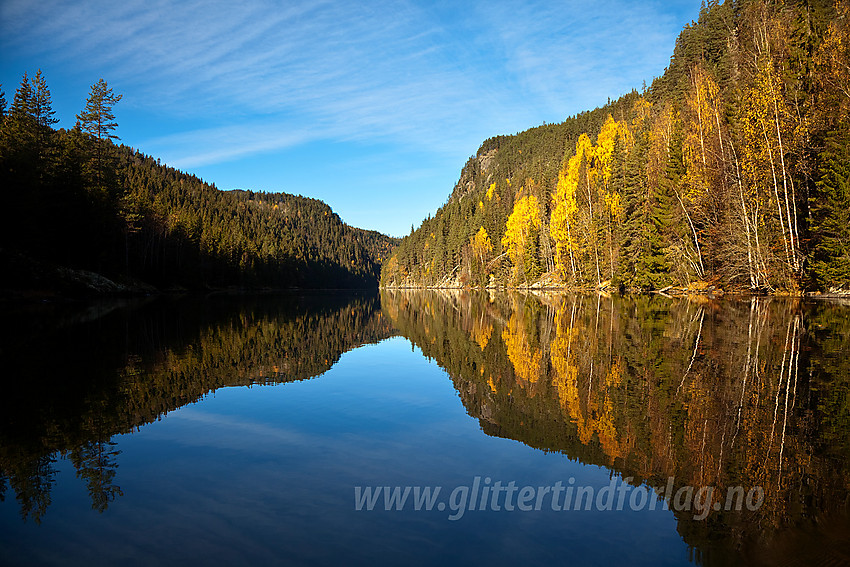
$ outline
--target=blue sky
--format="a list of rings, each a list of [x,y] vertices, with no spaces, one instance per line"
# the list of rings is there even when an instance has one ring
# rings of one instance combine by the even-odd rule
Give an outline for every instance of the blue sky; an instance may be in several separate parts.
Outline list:
[[[680,28],[698,16],[700,0],[627,2],[616,0],[593,1],[443,2],[389,1],[217,2],[0,0],[0,81],[10,103],[24,73],[43,69],[61,126],[69,128],[84,105],[90,86],[102,77],[124,98],[115,108],[122,142],[225,189],[241,188],[299,194],[325,200],[349,224],[401,236],[445,202],[466,160],[488,136],[510,134],[602,105],[664,72]]]

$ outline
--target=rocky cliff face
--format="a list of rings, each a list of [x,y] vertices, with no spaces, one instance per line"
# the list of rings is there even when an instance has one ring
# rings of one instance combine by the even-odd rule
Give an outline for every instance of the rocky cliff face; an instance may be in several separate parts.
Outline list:
[[[482,145],[477,155],[469,159],[462,170],[460,177],[453,190],[448,202],[461,200],[473,193],[479,187],[484,183],[490,183],[493,177],[495,160],[498,152],[498,148],[486,149],[486,146]]]

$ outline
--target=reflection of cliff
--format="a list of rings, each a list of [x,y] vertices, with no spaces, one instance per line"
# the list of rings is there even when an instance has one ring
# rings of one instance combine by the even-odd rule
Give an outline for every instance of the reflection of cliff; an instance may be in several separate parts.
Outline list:
[[[809,532],[813,526],[834,525],[823,519],[846,508],[850,491],[850,363],[842,353],[850,352],[850,319],[847,307],[760,298],[719,302],[669,300],[658,297],[608,298],[593,296],[539,296],[387,291],[382,297],[383,307],[400,331],[448,371],[467,409],[487,434],[515,439],[544,450],[563,452],[571,458],[611,468],[621,475],[661,487],[671,475],[679,486],[715,486],[717,498],[731,486],[763,486],[766,500],[758,511],[712,513],[705,521],[695,521],[689,512],[678,514],[680,531],[705,564],[718,564],[747,555],[754,564],[777,541]],[[828,537],[829,530],[817,528],[818,537]]]
[[[5,391],[0,400],[0,497],[9,487],[16,494],[23,516],[38,520],[48,507],[55,474],[53,464],[57,451],[67,456],[89,488],[94,508],[103,510],[120,490],[113,484],[117,453],[108,441],[113,435],[130,431],[224,386],[279,383],[310,378],[324,373],[348,350],[392,336],[395,332],[381,312],[377,296],[289,296],[244,300],[222,298],[204,301],[158,302],[140,308],[114,311],[99,319],[41,334],[44,339],[27,341],[4,356]]]

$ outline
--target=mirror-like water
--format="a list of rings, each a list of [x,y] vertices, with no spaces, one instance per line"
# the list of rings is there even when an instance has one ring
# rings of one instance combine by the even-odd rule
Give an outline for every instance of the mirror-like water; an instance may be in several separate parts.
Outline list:
[[[0,405],[0,558],[11,564],[393,564],[558,562],[582,565],[841,564],[850,560],[850,359],[850,306],[769,298],[702,302],[651,297],[385,292],[380,296],[327,295],[226,298],[21,310],[6,314],[2,333],[3,389]]]

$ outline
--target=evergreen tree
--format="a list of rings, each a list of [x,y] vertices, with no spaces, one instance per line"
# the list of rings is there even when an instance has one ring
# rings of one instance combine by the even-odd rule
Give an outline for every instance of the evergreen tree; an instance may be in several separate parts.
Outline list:
[[[80,129],[101,141],[119,138],[112,132],[118,127],[111,108],[122,99],[122,95],[113,93],[112,89],[108,87],[107,82],[102,78],[92,86],[84,111],[77,115]]]
[[[112,89],[108,87],[107,82],[102,78],[92,86],[84,111],[77,115],[77,128],[92,137],[93,147],[91,165],[93,175],[92,183],[101,193],[108,194],[111,188],[114,167],[110,162],[111,146],[105,143],[118,138],[113,132],[118,127],[111,108],[122,99],[122,95],[115,95]]]
[[[644,173],[648,142],[646,133],[642,133],[635,138],[635,145],[626,160],[623,181],[623,195],[625,219],[622,238],[624,252],[619,268],[619,279],[623,285],[630,286],[641,285],[635,281],[643,278],[643,274],[638,274],[638,264],[643,252],[645,236],[642,229],[647,225],[648,211],[648,204],[646,198],[646,183]]]
[[[39,68],[34,78],[32,84],[32,101],[31,105],[33,116],[37,125],[42,128],[51,128],[59,121],[55,116],[55,112],[52,108],[52,98],[44,78]]]
[[[840,125],[840,129],[831,133],[827,139],[827,147],[821,155],[820,180],[816,183],[817,195],[812,204],[812,212],[814,219],[813,231],[819,238],[814,250],[814,260],[811,267],[812,274],[821,290],[837,289],[847,289],[850,285],[850,123],[845,119]]]
[[[13,248],[35,250],[42,247],[52,240],[52,225],[49,218],[44,214],[43,205],[50,201],[55,165],[54,136],[53,125],[57,122],[51,104],[51,96],[40,69],[32,79],[25,73],[15,96],[12,105],[4,119],[0,133],[0,178],[4,191],[4,214],[0,221],[3,225],[0,237],[5,245]]]
[[[618,217],[625,217],[626,163],[627,155],[623,147],[623,138],[619,134],[615,137],[611,159],[611,180],[610,185],[612,193],[619,196],[619,201],[618,206],[619,212]],[[620,265],[623,259],[614,260],[620,256],[617,254],[611,260],[613,264],[612,273],[612,284],[615,288],[621,286],[623,274]],[[618,252],[622,250],[623,244],[623,230],[619,226],[612,236],[613,242],[613,248]]]
[[[35,95],[27,73],[22,76],[21,83],[14,96],[8,115],[3,124],[3,156],[16,162],[23,161],[34,148],[35,138]]]
[[[32,82],[32,97],[31,108],[34,132],[34,149],[36,153],[37,165],[42,182],[48,177],[53,165],[53,125],[59,122],[52,107],[52,97],[42,73],[39,68]]]

